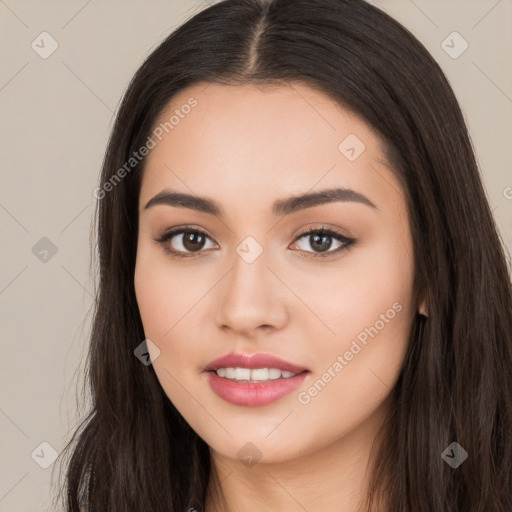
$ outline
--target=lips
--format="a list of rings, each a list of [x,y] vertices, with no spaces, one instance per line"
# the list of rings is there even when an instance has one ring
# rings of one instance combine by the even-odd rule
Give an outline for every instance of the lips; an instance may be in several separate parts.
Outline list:
[[[251,407],[255,407],[267,405],[277,401],[289,394],[302,384],[310,374],[306,370],[290,378],[278,379],[259,383],[243,382],[239,382],[219,377],[215,371],[210,371],[205,373],[207,382],[214,393],[227,402],[236,406]]]
[[[292,373],[297,374],[306,371],[310,371],[305,367],[296,365],[272,355],[263,353],[247,354],[241,354],[231,353],[211,361],[204,369],[205,372],[211,371],[215,371],[220,368],[228,368],[226,367],[237,368],[235,367],[252,369],[263,368],[275,368],[292,372]]]
[[[248,407],[263,406],[279,400],[289,394],[304,382],[311,373],[309,369],[289,362],[268,354],[260,353],[248,355],[232,353],[214,360],[204,368],[207,382],[212,390],[223,400],[234,405]],[[221,368],[242,368],[254,370],[261,368],[272,368],[290,372],[296,375],[285,378],[277,378],[273,380],[265,380],[258,382],[225,378],[216,373]]]

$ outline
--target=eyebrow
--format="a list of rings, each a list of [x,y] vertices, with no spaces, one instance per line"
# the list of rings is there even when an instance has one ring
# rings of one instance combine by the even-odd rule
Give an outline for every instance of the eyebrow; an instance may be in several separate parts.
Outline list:
[[[307,193],[290,197],[285,199],[278,200],[273,204],[272,211],[275,216],[284,215],[288,215],[299,211],[329,203],[338,202],[356,202],[377,209],[377,207],[365,196],[353,190],[344,188],[332,188],[312,193]],[[166,205],[174,207],[181,207],[191,209],[213,215],[219,217],[224,217],[224,211],[220,205],[211,199],[172,191],[164,189],[148,201],[145,206],[145,210],[157,205]]]

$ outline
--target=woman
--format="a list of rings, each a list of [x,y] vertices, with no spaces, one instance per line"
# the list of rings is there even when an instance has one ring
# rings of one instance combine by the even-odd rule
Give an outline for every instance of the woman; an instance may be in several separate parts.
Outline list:
[[[90,377],[94,408],[70,443],[72,454],[67,471],[66,510],[117,511],[267,510],[504,512],[512,510],[512,299],[506,259],[483,189],[470,140],[458,103],[443,73],[424,47],[394,19],[361,0],[226,0],[202,11],[173,32],[144,62],[125,93],[108,146],[98,189],[100,280],[90,350]]]

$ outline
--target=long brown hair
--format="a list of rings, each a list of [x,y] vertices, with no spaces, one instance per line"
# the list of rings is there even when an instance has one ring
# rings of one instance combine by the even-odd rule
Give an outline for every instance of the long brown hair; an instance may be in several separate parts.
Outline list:
[[[138,201],[144,158],[112,185],[112,177],[148,139],[156,119],[177,92],[201,81],[233,84],[300,81],[330,96],[366,121],[381,136],[390,162],[404,189],[409,211],[415,261],[414,298],[426,297],[429,317],[416,316],[403,369],[392,391],[393,404],[380,442],[375,446],[366,511],[384,497],[391,512],[429,511],[512,512],[512,292],[505,254],[483,188],[464,118],[446,76],[422,44],[396,20],[362,0],[224,0],[196,14],[167,37],[149,56],[132,79],[120,105],[103,164],[98,205],[99,278],[88,362],[92,408],[66,447],[68,457],[64,495],[66,511],[78,511],[83,488],[88,491],[88,510],[99,512],[183,512],[191,508],[203,510],[209,480],[215,476],[211,468],[209,447],[189,426],[162,390],[151,365],[145,367],[133,354],[145,337],[133,287],[138,225]],[[468,453],[468,459],[454,470],[440,455],[454,441]]]

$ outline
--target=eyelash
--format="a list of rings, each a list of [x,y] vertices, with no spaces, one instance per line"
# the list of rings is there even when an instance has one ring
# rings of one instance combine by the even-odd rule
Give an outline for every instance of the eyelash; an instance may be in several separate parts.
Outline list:
[[[310,228],[305,231],[296,237],[293,243],[308,235],[317,234],[322,235],[326,235],[337,240],[344,244],[334,251],[330,251],[323,253],[316,253],[308,251],[303,251],[314,257],[326,258],[347,249],[351,246],[356,245],[357,239],[347,237],[338,232],[323,226],[319,228]],[[193,257],[203,251],[201,250],[195,253],[184,253],[170,248],[166,243],[178,234],[190,233],[199,234],[211,239],[207,234],[200,230],[191,226],[183,226],[178,228],[173,228],[165,232],[158,238],[153,239],[162,245],[165,251],[173,257],[184,259],[183,258]]]

